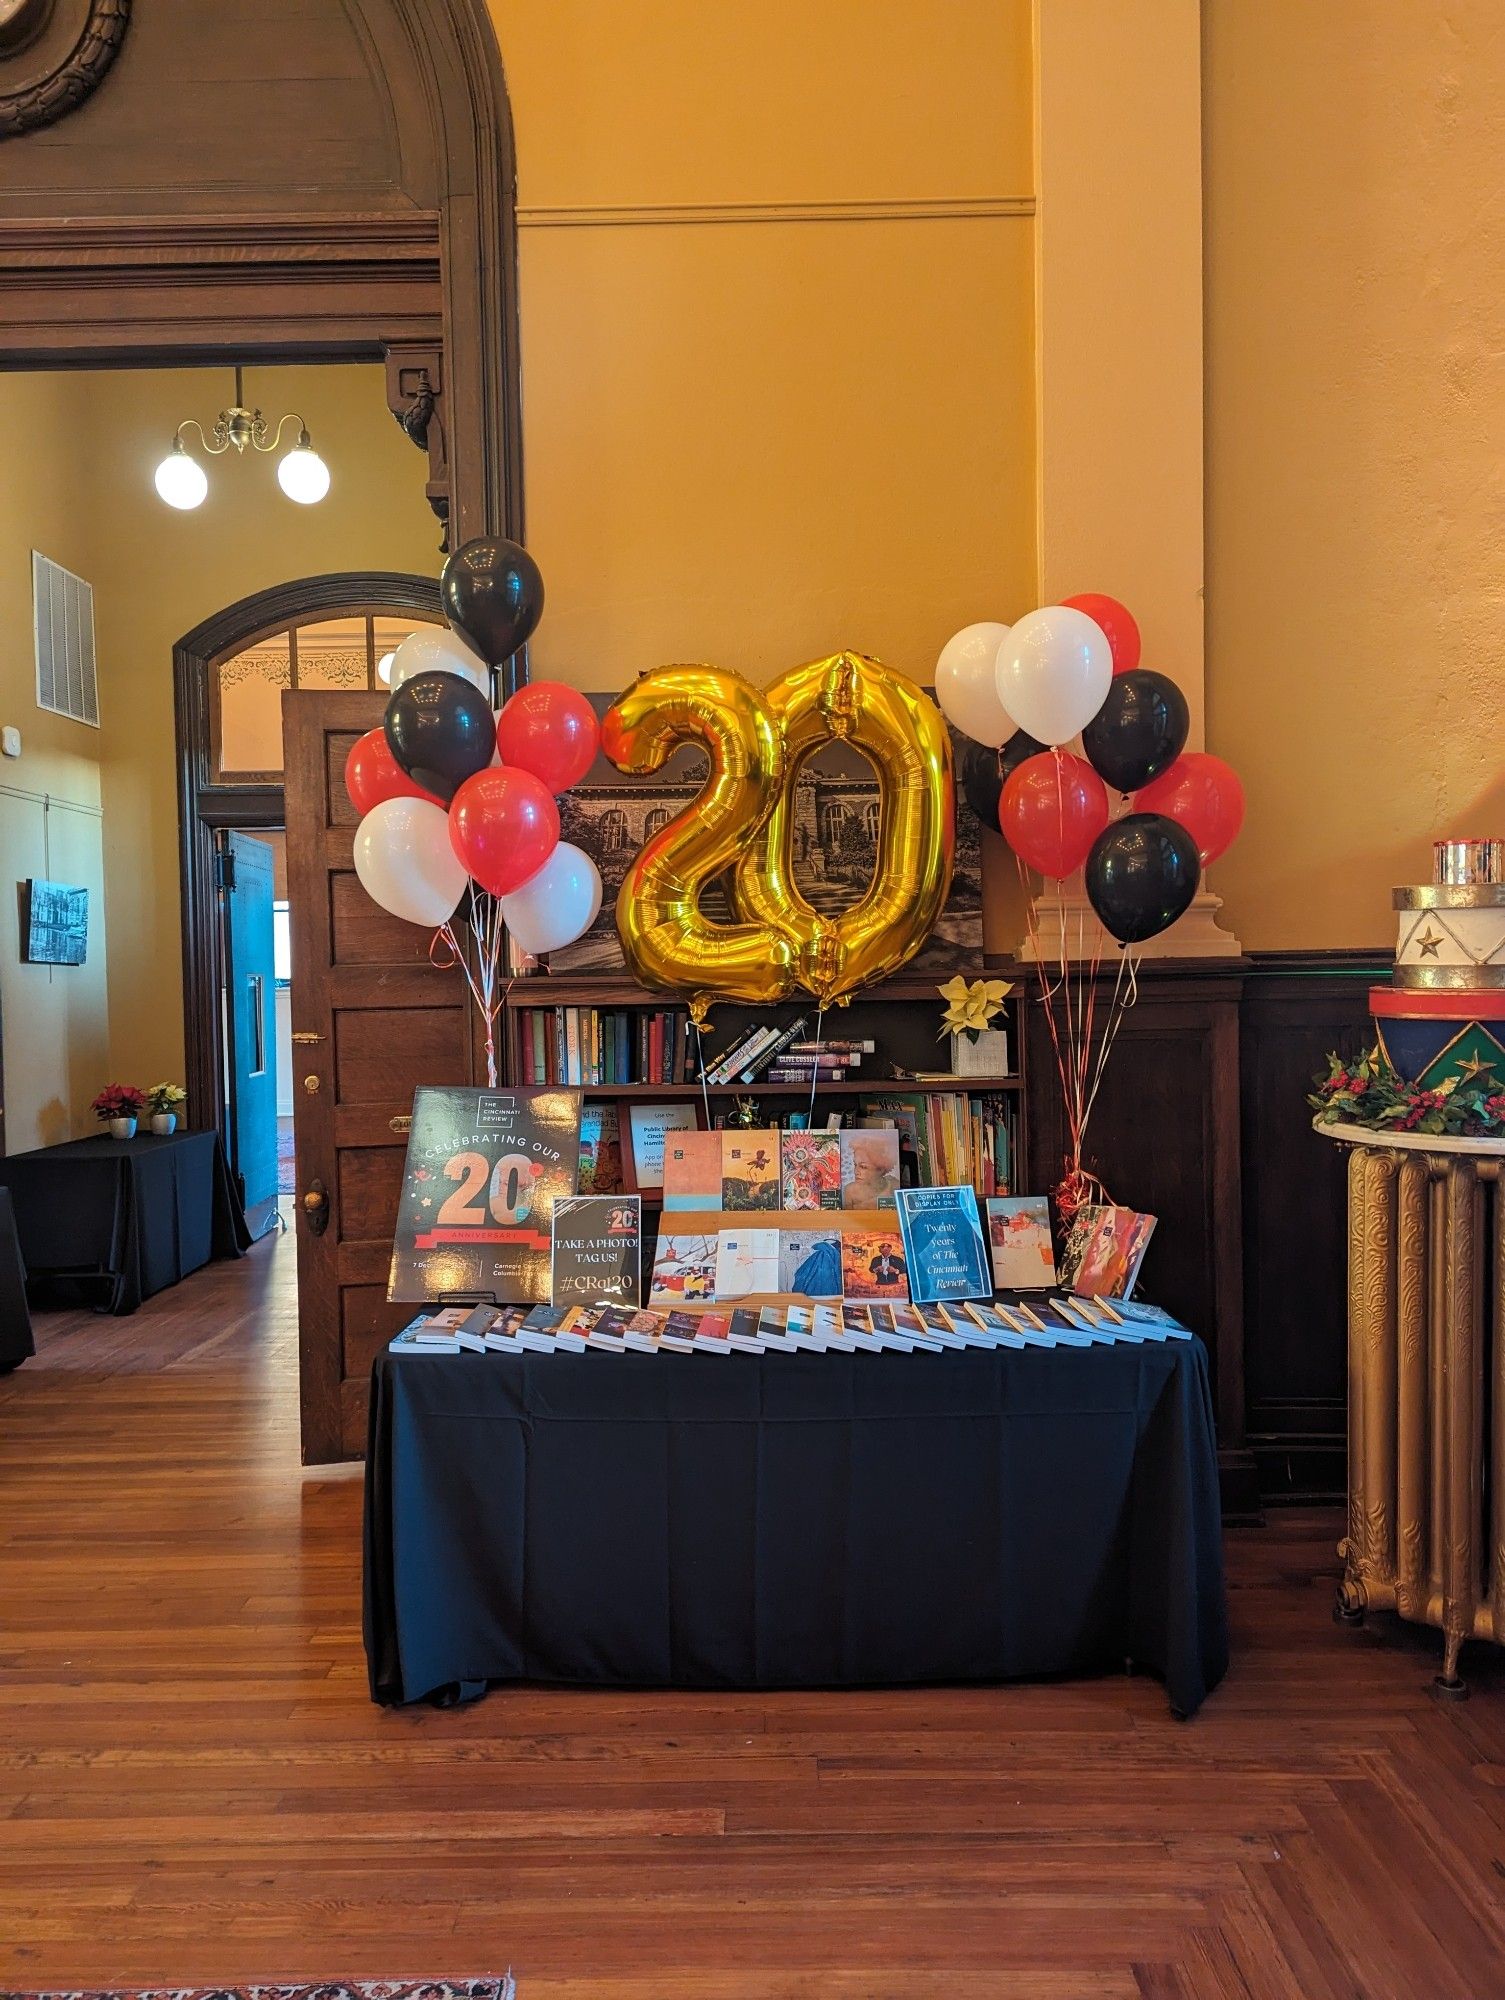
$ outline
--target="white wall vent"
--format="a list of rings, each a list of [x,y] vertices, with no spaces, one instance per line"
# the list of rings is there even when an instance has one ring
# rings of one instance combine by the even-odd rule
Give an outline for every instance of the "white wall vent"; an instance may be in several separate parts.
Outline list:
[[[37,705],[43,709],[98,727],[98,708],[92,586],[39,552],[32,551]]]

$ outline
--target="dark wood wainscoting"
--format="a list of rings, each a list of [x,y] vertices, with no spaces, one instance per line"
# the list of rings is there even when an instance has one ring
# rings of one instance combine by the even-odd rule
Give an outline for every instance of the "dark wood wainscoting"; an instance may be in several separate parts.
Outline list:
[[[1212,1361],[1226,1507],[1231,1515],[1251,1515],[1265,1501],[1336,1496],[1345,1487],[1346,1361],[1346,1239],[1344,1162],[1338,1149],[1312,1133],[1305,1097],[1330,1047],[1357,1053],[1369,1040],[1368,988],[1389,975],[1389,961],[1378,954],[1260,954],[1233,962],[1146,964],[1092,1115],[1085,1161],[1117,1201],[1160,1217],[1139,1281],[1144,1295],[1165,1304],[1205,1335]],[[1030,1097],[1029,1186],[1048,1189],[1060,1179],[1065,1131],[1052,1051],[1041,1007],[1028,1005]]]
[[[1389,981],[1390,960],[1374,954],[1268,954],[1256,960],[1245,982],[1240,1027],[1242,1196],[1245,1257],[1245,1439],[1256,1461],[1260,1490],[1268,1501],[1340,1496],[1346,1489],[1346,1155],[1313,1132],[1305,1097],[1331,1049],[1355,1056],[1374,1041],[1367,995],[1372,984]]]

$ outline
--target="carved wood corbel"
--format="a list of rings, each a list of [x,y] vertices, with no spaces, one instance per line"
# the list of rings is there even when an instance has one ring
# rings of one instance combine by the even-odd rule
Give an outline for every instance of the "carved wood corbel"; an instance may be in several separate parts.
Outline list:
[[[428,472],[425,496],[442,526],[440,552],[449,552],[450,481],[444,399],[443,346],[439,341],[389,343],[385,349],[387,401],[394,417],[409,439],[428,454]]]

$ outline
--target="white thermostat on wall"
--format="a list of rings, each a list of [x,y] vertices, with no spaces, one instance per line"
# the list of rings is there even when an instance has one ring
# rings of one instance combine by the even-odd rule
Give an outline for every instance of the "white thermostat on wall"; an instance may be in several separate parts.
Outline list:
[[[21,737],[19,729],[14,726],[4,726],[0,731],[0,753],[8,757],[19,757],[21,753]]]

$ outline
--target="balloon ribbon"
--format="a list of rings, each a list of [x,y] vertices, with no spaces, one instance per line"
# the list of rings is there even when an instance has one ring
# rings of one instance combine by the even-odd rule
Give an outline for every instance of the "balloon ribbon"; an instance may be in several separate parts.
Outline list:
[[[429,961],[442,971],[458,965],[464,975],[474,1005],[484,1025],[488,1089],[498,1088],[496,1025],[505,997],[506,987],[498,980],[504,929],[499,901],[470,883],[470,918],[463,926],[464,942],[457,938],[451,919],[438,927],[430,943]],[[449,954],[447,960],[436,954],[441,941]]]

